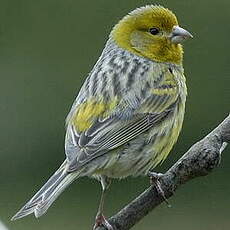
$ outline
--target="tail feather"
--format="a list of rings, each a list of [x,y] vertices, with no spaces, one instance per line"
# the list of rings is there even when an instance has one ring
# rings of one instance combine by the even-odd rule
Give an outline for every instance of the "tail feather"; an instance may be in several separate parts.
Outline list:
[[[33,213],[37,218],[44,214],[47,210],[52,204],[68,185],[69,185],[78,177],[79,177],[80,172],[77,172],[67,173],[66,168],[66,161],[64,161],[64,162],[60,167],[37,193],[13,216],[11,220],[15,220],[26,216]]]

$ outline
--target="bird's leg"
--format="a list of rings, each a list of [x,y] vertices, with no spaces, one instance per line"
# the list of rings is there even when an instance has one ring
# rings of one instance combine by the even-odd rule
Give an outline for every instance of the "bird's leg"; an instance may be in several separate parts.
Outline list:
[[[93,230],[96,230],[96,228],[103,225],[103,226],[109,230],[113,230],[113,228],[104,216],[103,214],[104,204],[105,197],[106,191],[108,188],[111,182],[110,179],[102,175],[100,180],[102,187],[102,191],[99,205],[97,214],[95,220],[95,224],[93,228]]]
[[[163,175],[162,173],[157,173],[150,171],[149,170],[148,175],[150,178],[150,184],[156,187],[158,193],[161,195],[168,207],[171,207],[170,203],[169,203],[161,186],[160,179]]]

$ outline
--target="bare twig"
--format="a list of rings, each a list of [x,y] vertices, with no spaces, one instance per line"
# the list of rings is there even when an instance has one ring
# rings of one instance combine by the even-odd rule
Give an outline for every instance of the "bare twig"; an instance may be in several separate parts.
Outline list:
[[[171,197],[179,186],[196,177],[204,176],[210,173],[213,169],[217,167],[220,161],[221,157],[221,153],[230,141],[230,114],[221,124],[205,137],[194,145],[171,167],[160,179],[161,186],[164,192],[166,198]],[[157,192],[156,188],[152,186],[145,190],[145,191],[116,214],[109,219],[110,224],[113,226],[114,230],[128,230],[157,206],[164,201],[163,197]],[[99,230],[105,230],[104,226],[96,229]]]

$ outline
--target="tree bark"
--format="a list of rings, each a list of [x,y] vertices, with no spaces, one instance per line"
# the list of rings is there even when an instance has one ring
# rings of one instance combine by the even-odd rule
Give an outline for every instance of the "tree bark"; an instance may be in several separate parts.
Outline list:
[[[166,198],[173,196],[175,191],[183,184],[194,178],[207,175],[215,168],[219,165],[221,158],[221,153],[230,141],[230,114],[226,119],[219,124],[214,130],[201,140],[196,143],[159,179]],[[116,214],[109,219],[109,223],[112,225],[114,230],[128,230],[138,222],[151,211],[157,206],[163,202],[164,200],[161,194],[159,194],[155,186],[151,186]],[[103,227],[98,227],[97,230],[107,230]]]

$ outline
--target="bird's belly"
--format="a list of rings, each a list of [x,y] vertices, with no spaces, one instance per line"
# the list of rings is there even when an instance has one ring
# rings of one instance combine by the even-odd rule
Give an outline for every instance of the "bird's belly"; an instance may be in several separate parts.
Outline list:
[[[179,109],[172,114],[172,117],[166,119],[145,133],[132,140],[126,144],[110,152],[108,155],[110,155],[108,163],[104,164],[104,167],[99,170],[101,175],[102,174],[112,178],[121,178],[126,177],[131,175],[136,176],[145,174],[151,169],[164,160],[165,160],[177,139],[179,135],[181,128],[183,120],[184,111]]]

